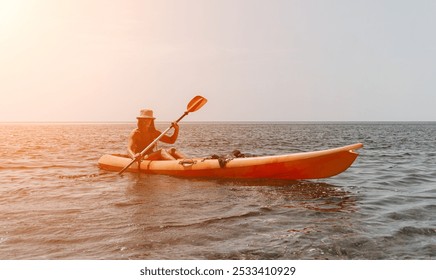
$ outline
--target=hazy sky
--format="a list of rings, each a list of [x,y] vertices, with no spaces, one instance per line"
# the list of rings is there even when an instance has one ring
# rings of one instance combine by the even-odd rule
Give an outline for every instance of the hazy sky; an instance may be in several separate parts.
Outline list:
[[[436,121],[436,1],[330,0],[173,0],[0,0],[0,121],[134,121],[141,108],[152,108],[159,120],[174,120],[180,116],[191,98],[199,93],[210,100],[200,111],[189,115],[185,120],[198,121]]]

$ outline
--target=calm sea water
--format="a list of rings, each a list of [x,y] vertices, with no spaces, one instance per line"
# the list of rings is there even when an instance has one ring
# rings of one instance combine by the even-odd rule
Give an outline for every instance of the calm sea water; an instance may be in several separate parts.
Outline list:
[[[132,174],[126,173],[122,176],[97,169],[97,160],[105,153],[125,153],[127,136],[135,124],[0,124],[0,259],[436,259],[436,123],[344,123],[311,123],[307,124],[277,123],[244,124],[230,123],[182,123],[177,146],[191,156],[205,156],[228,153],[235,149],[258,155],[270,155],[324,149],[360,142],[365,145],[352,167],[334,178],[308,181],[287,181],[195,180],[156,175]],[[165,129],[167,124],[159,124],[158,128]]]

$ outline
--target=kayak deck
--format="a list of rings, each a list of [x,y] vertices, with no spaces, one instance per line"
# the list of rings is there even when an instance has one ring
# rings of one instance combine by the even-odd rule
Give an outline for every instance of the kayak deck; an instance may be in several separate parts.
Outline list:
[[[284,179],[289,180],[326,178],[337,175],[349,168],[359,154],[354,151],[364,146],[360,143],[327,150],[297,153],[282,155],[241,158],[235,158],[230,160],[223,166],[219,164],[219,159],[202,158],[198,158],[175,160],[143,160],[139,165],[136,161],[125,171],[153,174],[159,174],[186,177],[229,178],[247,179],[252,178]],[[129,164],[131,160],[129,157],[121,155],[104,155],[98,160],[98,165],[102,170],[119,171]]]

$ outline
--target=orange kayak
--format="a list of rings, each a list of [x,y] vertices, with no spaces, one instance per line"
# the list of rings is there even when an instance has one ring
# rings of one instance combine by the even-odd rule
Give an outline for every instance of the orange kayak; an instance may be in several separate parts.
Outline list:
[[[204,158],[198,158],[175,160],[144,160],[139,164],[136,162],[129,167],[126,171],[153,174],[161,174],[174,176],[208,178],[236,178],[240,179],[259,178],[296,180],[301,179],[316,179],[334,176],[348,169],[357,157],[359,155],[354,150],[364,147],[360,142],[355,144],[327,150],[289,154],[283,155],[252,157],[231,159],[223,166],[218,159]],[[124,155],[104,155],[99,159],[98,164],[101,169],[112,171],[119,171],[131,162],[131,158]]]

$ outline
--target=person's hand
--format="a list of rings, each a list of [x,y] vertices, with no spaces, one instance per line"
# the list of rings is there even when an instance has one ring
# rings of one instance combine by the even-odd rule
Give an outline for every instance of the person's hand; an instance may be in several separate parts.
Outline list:
[[[179,128],[179,126],[177,122],[172,122],[172,127],[176,130],[180,129]]]
[[[134,155],[135,160],[139,160],[137,161],[141,160],[142,156],[141,153],[138,153]]]

